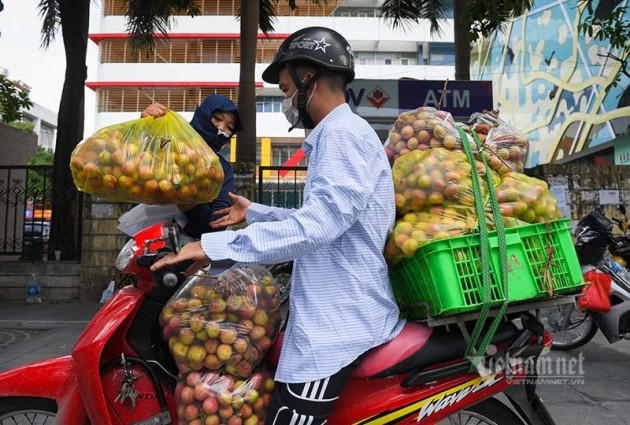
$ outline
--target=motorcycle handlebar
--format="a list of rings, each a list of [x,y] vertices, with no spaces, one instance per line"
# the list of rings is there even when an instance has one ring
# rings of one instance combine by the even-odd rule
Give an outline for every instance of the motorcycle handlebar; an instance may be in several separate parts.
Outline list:
[[[183,282],[187,277],[185,273],[186,271],[194,262],[193,260],[187,260],[167,266],[155,272],[154,273],[154,281],[160,283],[169,288],[176,286]],[[149,266],[165,256],[169,255],[169,251],[163,251],[153,257]]]

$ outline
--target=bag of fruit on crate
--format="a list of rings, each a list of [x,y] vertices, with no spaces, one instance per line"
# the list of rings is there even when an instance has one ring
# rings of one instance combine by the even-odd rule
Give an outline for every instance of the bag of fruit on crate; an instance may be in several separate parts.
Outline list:
[[[472,167],[463,152],[455,152],[442,148],[435,148],[430,150],[410,152],[397,158],[392,169],[394,183],[396,206],[399,213],[404,213],[413,211],[418,212],[434,206],[470,206],[474,206],[474,196],[471,173]],[[485,166],[480,161],[476,161],[476,167],[480,176],[485,176]],[[487,184],[484,178],[480,180],[482,196],[487,196]],[[492,178],[498,184],[498,176],[492,171]]]
[[[474,114],[471,118],[472,123],[471,127],[477,132],[478,136],[484,147],[482,151],[490,167],[500,175],[504,174],[511,171],[522,173],[524,169],[524,164],[528,153],[529,145],[528,141],[525,135],[520,131],[490,112],[483,112],[485,113]]]
[[[233,268],[215,277],[206,276],[202,270],[188,280],[182,288],[172,296],[161,312],[160,320],[165,338],[181,373],[205,369],[212,371],[224,370],[228,374],[240,377],[247,377],[260,362],[270,347],[278,331],[281,319],[279,308],[280,303],[278,291],[269,272],[261,266],[249,266],[240,268]]]
[[[175,396],[180,423],[195,424],[227,424],[256,425],[264,423],[267,410],[270,405],[275,384],[272,373],[270,368],[265,367],[258,370],[246,378],[235,377],[224,372],[202,371],[193,371],[180,375],[175,391]]]
[[[218,157],[193,128],[177,113],[170,111],[161,118],[147,117],[109,126],[101,129],[78,145],[72,153],[70,166],[74,182],[79,190],[101,197],[115,200],[151,204],[196,204],[210,202],[217,197],[223,184],[224,174]]]
[[[409,212],[396,222],[394,229],[387,241],[385,249],[385,258],[389,261],[395,263],[405,258],[413,256],[418,249],[425,244],[434,241],[463,235],[472,231],[478,222],[473,207],[433,207],[422,212]]]
[[[560,213],[557,207],[557,202],[551,193],[546,182],[515,172],[508,172],[502,175],[500,184],[495,189],[500,210],[506,227],[514,227],[520,225],[550,221],[560,218]],[[486,216],[491,220],[487,223],[492,226],[490,205],[486,205]]]
[[[402,113],[394,124],[384,145],[386,152],[391,164],[400,156],[413,151],[425,151],[431,148],[443,148],[456,151],[463,151],[462,141],[455,122],[450,113],[430,107],[420,107],[420,108]],[[473,152],[477,151],[475,142],[470,142]]]

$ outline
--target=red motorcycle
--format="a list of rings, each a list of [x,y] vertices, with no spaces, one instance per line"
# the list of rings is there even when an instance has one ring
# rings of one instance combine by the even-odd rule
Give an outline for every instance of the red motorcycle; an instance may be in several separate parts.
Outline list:
[[[155,261],[191,240],[174,225],[158,224],[141,231],[122,248],[117,260],[117,267],[140,277],[137,284],[120,290],[97,314],[79,338],[71,354],[32,363],[0,374],[0,423],[23,424],[178,424],[174,394],[178,371],[163,338],[158,318],[163,306],[186,278],[183,272],[188,264],[180,264],[153,273],[148,269]],[[554,424],[542,401],[535,393],[535,367],[536,359],[550,349],[551,337],[534,317],[527,313],[504,321],[496,333],[493,342],[494,352],[481,358],[483,377],[477,372],[471,373],[471,360],[464,358],[466,327],[446,326],[431,328],[417,322],[409,322],[398,337],[366,354],[339,400],[328,424],[432,424],[441,422],[455,424]],[[269,354],[272,361],[278,357],[282,341],[280,336]],[[492,396],[504,393],[514,410]]]

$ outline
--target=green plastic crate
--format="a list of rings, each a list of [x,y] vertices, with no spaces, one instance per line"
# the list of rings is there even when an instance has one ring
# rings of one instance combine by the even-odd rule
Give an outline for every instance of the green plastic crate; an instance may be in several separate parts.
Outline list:
[[[481,272],[480,239],[478,233],[436,241],[420,247],[413,257],[401,261],[389,269],[395,297],[408,318],[415,319],[425,318],[429,314],[434,317],[479,310],[483,303],[483,292]],[[547,230],[546,223],[535,224],[505,229],[507,249],[508,281],[508,301],[513,302],[536,298],[548,297],[548,282],[552,283],[555,293],[572,292],[583,285],[582,274],[573,244],[567,219],[551,221]],[[493,305],[498,305],[506,299],[499,281],[499,253],[497,232],[492,230],[489,234],[491,261],[491,289]],[[548,263],[548,252],[552,255]]]

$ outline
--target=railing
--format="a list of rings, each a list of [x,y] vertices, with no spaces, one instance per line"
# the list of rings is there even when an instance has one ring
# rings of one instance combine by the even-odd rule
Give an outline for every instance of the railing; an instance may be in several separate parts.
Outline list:
[[[259,166],[258,169],[258,179],[256,199],[258,203],[273,206],[288,208],[297,208],[301,206],[303,199],[303,192],[306,179],[306,167]]]
[[[82,217],[82,197],[80,193],[64,193],[60,190],[55,190],[53,186],[53,166],[0,166],[0,256],[16,256],[30,260],[53,259],[55,254],[49,242],[51,226],[53,190],[63,203],[77,203],[77,215],[75,224],[78,231],[76,241],[68,241],[68,246],[59,247],[69,254],[64,257],[80,259],[80,240]]]

